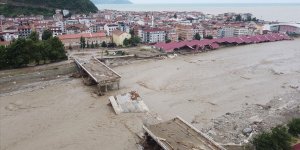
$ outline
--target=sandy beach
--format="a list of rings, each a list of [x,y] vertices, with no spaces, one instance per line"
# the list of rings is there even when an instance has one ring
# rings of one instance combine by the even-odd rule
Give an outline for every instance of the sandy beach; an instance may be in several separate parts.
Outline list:
[[[299,92],[299,88],[289,88],[291,87],[300,86],[300,38],[292,41],[284,41],[225,48],[210,52],[191,55],[180,56],[161,60],[150,60],[117,67],[113,68],[122,76],[120,90],[108,92],[105,96],[100,97],[94,94],[95,87],[84,85],[82,79],[72,79],[37,90],[10,95],[0,97],[0,150],[7,150],[51,150],[55,149],[66,150],[96,149],[111,150],[127,150],[138,149],[137,144],[139,140],[138,135],[142,130],[142,124],[154,119],[159,120],[167,120],[179,116],[189,122],[196,121],[195,127],[200,129],[211,125],[213,119],[225,114],[243,110],[245,105],[258,104],[265,104],[275,97],[294,92]],[[116,115],[109,104],[108,96],[129,92],[133,90],[138,91],[151,112],[145,114],[126,114]]]

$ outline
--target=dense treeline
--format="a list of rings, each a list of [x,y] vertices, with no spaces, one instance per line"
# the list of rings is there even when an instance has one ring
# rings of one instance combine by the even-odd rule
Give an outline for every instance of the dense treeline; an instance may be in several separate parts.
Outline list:
[[[52,16],[54,14],[54,10],[52,10],[41,8],[26,7],[22,6],[6,5],[0,5],[0,14],[5,16],[8,17],[16,17],[20,15],[25,15],[27,16],[39,14],[40,15],[48,16]]]
[[[97,7],[89,0],[9,0],[12,2],[23,3],[27,5],[32,5],[44,7],[51,8],[67,9],[76,13],[88,13],[92,12],[94,13],[98,11]]]
[[[98,11],[97,7],[89,0],[8,0],[6,5],[4,4],[0,5],[0,14],[9,17],[16,17],[20,15],[27,15],[25,16],[34,15],[38,15],[51,16],[54,14],[54,10],[57,9],[65,9],[69,10],[74,13],[90,13],[90,12],[94,13]]]
[[[30,38],[25,39],[21,38],[14,41],[8,46],[6,47],[1,46],[0,49],[0,69],[15,68],[23,67],[28,65],[29,64],[39,64],[49,62],[54,62],[67,59],[67,57],[65,53],[64,46],[60,40],[56,37],[50,37],[44,40],[39,40],[38,38],[38,34],[34,32],[28,37]]]

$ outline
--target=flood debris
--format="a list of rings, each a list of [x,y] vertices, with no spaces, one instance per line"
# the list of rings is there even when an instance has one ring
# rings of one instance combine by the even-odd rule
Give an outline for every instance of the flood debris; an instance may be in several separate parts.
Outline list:
[[[298,89],[300,87],[297,85],[290,85],[290,88],[294,89]]]
[[[123,94],[109,97],[109,100],[116,114],[125,113],[141,113],[148,112],[149,110],[148,108],[138,93],[139,92],[133,91]]]
[[[227,113],[219,117],[212,120],[213,124],[206,127],[204,127],[202,131],[212,137],[215,141],[226,145],[230,144],[241,145],[248,143],[252,139],[254,135],[270,129],[275,126],[279,124],[284,124],[294,117],[300,116],[300,108],[299,110],[300,102],[300,92],[295,92],[297,93],[293,93],[282,95],[279,97],[275,97],[271,101],[264,105],[258,104],[249,104],[242,110],[230,113]]]

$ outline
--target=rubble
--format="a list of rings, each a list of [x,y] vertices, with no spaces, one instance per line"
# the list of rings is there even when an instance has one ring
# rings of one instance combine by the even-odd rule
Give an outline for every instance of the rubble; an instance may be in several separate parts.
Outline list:
[[[290,85],[290,88],[294,89],[298,89],[300,87],[297,85]]]
[[[251,128],[245,128],[244,127],[243,132],[245,135],[249,134],[254,130]]]
[[[300,93],[298,92],[296,93],[286,94],[279,97],[276,97],[269,102],[265,105],[257,104],[250,104],[246,106],[243,110],[231,113],[227,113],[217,118],[212,120],[213,124],[209,126],[204,128],[203,131],[209,135],[217,142],[225,144],[231,143],[240,144],[244,144],[246,140],[248,143],[252,138],[254,136],[262,131],[267,130],[279,124],[284,124],[294,117],[300,116]]]

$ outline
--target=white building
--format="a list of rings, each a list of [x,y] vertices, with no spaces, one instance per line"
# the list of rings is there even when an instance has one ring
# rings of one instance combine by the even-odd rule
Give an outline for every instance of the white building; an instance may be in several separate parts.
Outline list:
[[[233,37],[234,36],[235,28],[231,27],[224,27],[218,30],[218,37],[222,37],[220,38],[227,37]]]
[[[253,35],[253,30],[252,30],[248,28],[238,28],[234,30],[234,36],[239,37],[237,36],[249,35]]]
[[[166,34],[164,30],[156,28],[152,28],[152,29],[139,30],[139,34],[138,34],[140,37],[142,41],[142,42],[147,43],[152,43],[165,42],[166,36]]]
[[[5,42],[6,41],[11,41],[15,39],[18,39],[18,31],[5,31],[1,33],[0,32],[0,36],[2,36]]]
[[[107,35],[111,35],[113,33],[111,32],[118,29],[118,25],[114,24],[107,24],[104,26],[104,30],[105,30]]]

